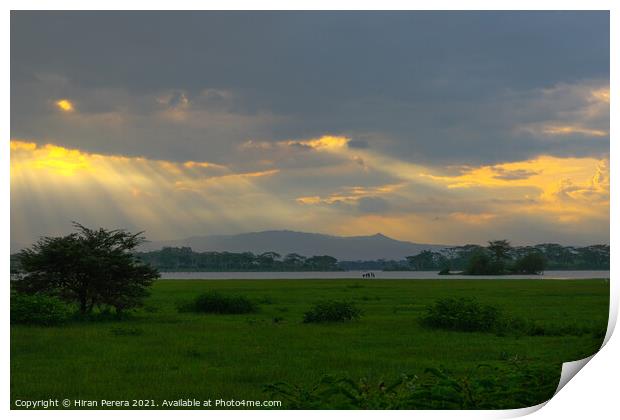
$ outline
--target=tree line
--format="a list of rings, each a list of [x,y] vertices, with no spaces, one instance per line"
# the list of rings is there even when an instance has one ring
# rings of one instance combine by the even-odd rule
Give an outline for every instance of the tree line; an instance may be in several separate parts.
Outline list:
[[[248,252],[235,253],[231,252],[196,252],[188,247],[166,247],[158,251],[142,252],[135,254],[138,258],[146,263],[163,271],[338,271],[342,270],[338,265],[338,259],[327,255],[307,257],[294,253],[283,256],[275,252],[266,252],[259,254]]]
[[[131,246],[132,258],[159,271],[365,271],[422,271],[461,272],[467,274],[517,274],[536,273],[546,270],[610,270],[610,245],[593,245],[582,247],[563,246],[555,243],[546,243],[530,246],[511,246],[507,240],[490,241],[487,246],[472,244],[435,250],[425,250],[401,260],[338,261],[335,257],[327,255],[307,257],[294,253],[283,256],[275,252],[256,254],[249,252],[197,252],[188,247],[167,247],[157,251],[137,252],[134,248],[145,239],[137,236],[131,240],[123,238],[127,246]],[[11,271],[13,275],[20,271],[20,265],[25,266],[35,263],[33,250],[54,250],[53,254],[46,255],[50,264],[64,262],[73,252],[77,255],[82,252],[75,242],[79,238],[95,243],[96,234],[103,235],[104,230],[89,230],[77,224],[78,233],[60,238],[44,238],[32,247],[11,256]],[[111,231],[113,235],[120,235],[119,231]]]
[[[439,270],[444,273],[459,271],[465,274],[536,274],[546,270],[609,270],[610,264],[610,245],[594,245],[583,247],[562,246],[558,244],[548,243],[531,246],[518,246],[514,247],[506,240],[489,241],[487,246],[471,244],[455,247],[446,248],[438,251],[425,250],[416,255],[407,257],[408,264],[413,270],[426,271]]]

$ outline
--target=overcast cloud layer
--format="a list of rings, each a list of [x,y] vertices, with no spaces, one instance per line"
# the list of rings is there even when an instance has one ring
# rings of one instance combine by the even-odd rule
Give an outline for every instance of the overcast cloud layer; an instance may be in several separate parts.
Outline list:
[[[382,13],[350,12],[310,13],[152,12],[12,12],[11,23],[12,242],[27,243],[39,235],[66,232],[71,221],[145,229],[156,239],[171,239],[191,233],[231,233],[272,228],[290,228],[338,234],[386,233],[401,239],[442,243],[478,242],[505,236],[518,242],[557,241],[568,243],[608,242],[609,234],[609,14],[605,12],[416,12]],[[162,179],[151,185],[136,183],[147,167]]]

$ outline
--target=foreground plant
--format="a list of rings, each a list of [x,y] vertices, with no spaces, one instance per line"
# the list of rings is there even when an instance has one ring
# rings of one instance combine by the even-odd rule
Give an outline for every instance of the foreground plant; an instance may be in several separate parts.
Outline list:
[[[363,378],[356,380],[345,377],[337,378],[327,375],[314,384],[307,386],[294,385],[283,382],[267,385],[264,390],[271,398],[283,400],[285,409],[325,409],[329,408],[346,409],[502,409],[527,407],[541,403],[551,398],[559,380],[560,366],[533,365],[514,358],[497,366],[479,365],[468,374],[458,376],[443,368],[428,368],[418,374],[404,374],[391,381],[373,381]]]

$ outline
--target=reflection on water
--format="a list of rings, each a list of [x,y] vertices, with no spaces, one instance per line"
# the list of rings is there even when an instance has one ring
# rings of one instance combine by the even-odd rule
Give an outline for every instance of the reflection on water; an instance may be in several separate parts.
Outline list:
[[[216,280],[239,279],[361,279],[365,272],[359,271],[341,271],[337,272],[161,272],[161,279],[212,279]],[[500,279],[546,279],[555,280],[578,279],[607,279],[611,276],[609,271],[547,271],[542,275],[518,275],[496,276],[469,276],[457,275],[441,276],[435,271],[373,271],[376,277],[367,281],[383,279]]]

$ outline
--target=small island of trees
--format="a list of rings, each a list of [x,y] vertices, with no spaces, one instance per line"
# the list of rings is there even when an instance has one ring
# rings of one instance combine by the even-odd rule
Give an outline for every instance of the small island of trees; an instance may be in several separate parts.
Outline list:
[[[461,274],[472,275],[542,274],[546,269],[565,270],[581,270],[585,269],[600,270],[609,270],[610,245],[594,245],[581,248],[567,247],[556,244],[541,244],[533,246],[512,247],[509,241],[505,240],[488,241],[488,246],[472,245],[442,249],[438,251],[425,250],[416,255],[407,257],[407,262],[410,268],[417,271],[428,271],[439,270],[440,274],[449,274],[453,271],[457,271]]]

